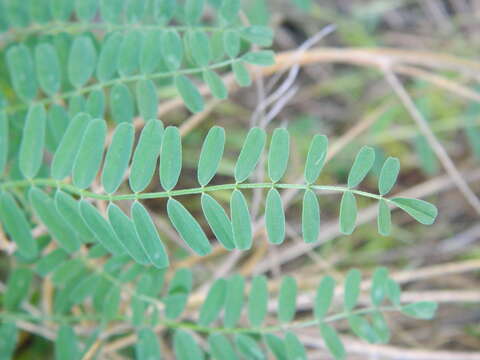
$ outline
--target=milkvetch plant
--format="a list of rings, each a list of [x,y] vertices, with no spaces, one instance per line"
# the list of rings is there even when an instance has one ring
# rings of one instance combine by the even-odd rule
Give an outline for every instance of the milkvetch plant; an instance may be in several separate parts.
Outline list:
[[[177,268],[173,254],[179,245],[165,240],[149,208],[149,201],[163,198],[163,210],[185,247],[198,256],[211,255],[214,249],[249,251],[254,244],[254,231],[248,194],[256,189],[264,190],[264,228],[271,247],[280,245],[286,240],[286,217],[281,193],[290,188],[302,192],[300,221],[303,240],[308,243],[316,242],[321,232],[321,198],[324,193],[339,194],[339,231],[348,235],[356,229],[358,197],[378,203],[378,232],[383,235],[391,234],[391,210],[399,208],[424,225],[432,225],[438,213],[434,205],[422,200],[388,195],[396,184],[400,168],[399,160],[389,156],[382,166],[376,193],[358,189],[376,162],[374,148],[362,146],[353,162],[345,185],[326,185],[318,183],[328,155],[328,138],[320,134],[313,136],[304,162],[303,183],[283,182],[289,162],[290,133],[282,127],[268,132],[255,126],[248,131],[228,181],[216,177],[225,154],[228,129],[213,125],[204,137],[195,168],[197,185],[190,187],[181,186],[184,151],[180,129],[157,119],[160,98],[173,90],[191,112],[202,112],[205,103],[198,82],[204,82],[213,96],[224,100],[228,95],[221,74],[232,72],[239,85],[248,86],[251,81],[246,64],[271,65],[274,60],[271,50],[251,50],[252,46],[269,48],[274,33],[267,27],[242,24],[240,1],[157,0],[151,1],[85,0],[73,1],[61,0],[22,2],[4,0],[0,2],[0,28],[4,33],[4,54],[9,88],[0,95],[0,222],[7,238],[4,250],[11,257],[9,273],[1,301],[0,352],[6,359],[12,357],[24,322],[47,326],[37,334],[53,341],[56,359],[103,357],[103,347],[110,341],[109,330],[116,324],[127,324],[127,331],[136,336],[134,347],[136,359],[161,359],[164,346],[169,346],[178,359],[203,359],[205,355],[217,359],[264,359],[268,353],[279,359],[304,359],[309,355],[296,329],[316,326],[333,358],[342,359],[346,353],[334,324],[345,319],[354,335],[371,343],[387,343],[391,337],[384,313],[396,311],[424,320],[433,317],[437,305],[427,302],[404,304],[400,300],[401,289],[384,268],[376,268],[371,277],[369,305],[359,298],[362,282],[360,271],[351,269],[340,287],[331,276],[320,277],[315,294],[311,294],[311,316],[297,312],[297,293],[301,290],[293,277],[284,276],[278,288],[272,290],[267,276],[244,277],[238,274],[214,280],[196,307],[192,292],[203,279],[186,268]],[[41,299],[39,287],[48,282],[53,288],[51,311],[30,311]],[[266,154],[266,176],[255,182],[249,181],[261,165]],[[183,199],[195,196],[199,211],[191,211]],[[229,198],[227,210],[217,195]],[[85,323],[96,323],[94,330]],[[209,16],[203,16],[208,4]]]

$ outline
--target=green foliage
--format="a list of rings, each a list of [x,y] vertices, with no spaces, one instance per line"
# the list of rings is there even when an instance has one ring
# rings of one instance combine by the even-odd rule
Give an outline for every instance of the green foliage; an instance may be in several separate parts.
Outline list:
[[[179,188],[190,169],[183,169],[184,163],[194,164],[196,159],[190,159],[192,139],[182,141],[182,127],[165,125],[156,117],[165,97],[182,100],[189,112],[198,113],[205,109],[205,95],[226,100],[228,91],[224,75],[232,74],[239,86],[251,85],[250,65],[269,66],[276,62],[272,51],[273,31],[263,24],[264,5],[256,5],[259,14],[249,14],[253,25],[243,26],[242,1],[119,0],[64,0],[24,1],[0,0],[0,29],[5,48],[6,79],[0,93],[0,222],[12,253],[10,270],[1,302],[0,357],[11,358],[18,340],[19,320],[54,323],[55,335],[46,334],[54,345],[55,358],[64,359],[76,354],[95,356],[97,345],[103,346],[111,326],[122,322],[137,339],[132,350],[138,359],[162,359],[167,342],[177,359],[266,359],[268,351],[280,359],[307,359],[308,351],[294,332],[297,327],[315,326],[335,359],[345,358],[345,349],[333,323],[345,319],[352,333],[371,343],[386,343],[391,336],[383,312],[396,311],[421,319],[431,319],[437,305],[425,302],[402,305],[399,287],[382,267],[373,273],[370,295],[371,306],[359,308],[358,298],[363,284],[358,270],[348,271],[343,290],[343,309],[337,314],[335,280],[327,275],[320,280],[310,309],[297,316],[297,296],[300,289],[293,275],[282,278],[279,288],[271,287],[268,276],[261,274],[248,279],[236,273],[228,278],[215,278],[210,286],[199,288],[198,281],[207,284],[204,275],[172,263],[184,254],[178,245],[198,256],[217,255],[219,246],[229,251],[246,251],[255,246],[256,234],[264,229],[269,243],[279,245],[285,241],[287,230],[283,194],[290,188],[301,192],[301,229],[304,242],[315,243],[321,235],[320,198],[325,191],[341,194],[339,223],[341,233],[352,234],[356,225],[358,197],[378,202],[378,232],[383,235],[391,233],[391,210],[398,207],[423,224],[432,224],[438,214],[435,206],[422,200],[387,196],[396,183],[400,168],[398,158],[387,158],[380,172],[377,194],[356,189],[374,166],[375,153],[372,147],[363,147],[355,158],[345,187],[317,184],[328,157],[328,137],[314,134],[304,164],[302,184],[282,183],[290,160],[290,134],[285,128],[275,128],[266,148],[268,136],[264,129],[256,126],[247,132],[233,169],[225,159],[226,131],[214,125],[207,134],[194,165],[198,186]],[[30,312],[31,304],[41,301],[38,283],[48,279],[53,298],[50,316]],[[160,199],[157,206],[164,207],[173,231],[159,226],[147,203],[149,199]],[[77,324],[93,322],[98,329],[87,334],[76,329]],[[250,206],[250,191],[261,197],[260,206]],[[252,223],[253,215],[263,211],[265,222]],[[160,343],[157,332],[160,327],[168,334]],[[191,313],[197,301],[198,312]],[[183,201],[190,194],[193,202]],[[159,178],[153,177],[158,166]]]

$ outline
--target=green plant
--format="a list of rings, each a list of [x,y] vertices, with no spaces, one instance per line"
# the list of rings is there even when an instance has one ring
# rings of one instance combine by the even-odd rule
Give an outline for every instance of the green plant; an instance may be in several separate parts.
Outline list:
[[[369,307],[359,307],[361,277],[358,270],[351,270],[344,281],[342,310],[335,303],[335,280],[327,275],[318,284],[311,318],[296,314],[297,282],[286,276],[275,293],[277,302],[269,303],[268,279],[262,275],[247,279],[239,275],[215,280],[197,306],[188,299],[194,283],[192,272],[184,268],[168,273],[170,263],[175,264],[167,250],[178,246],[162,240],[147,207],[148,199],[166,199],[166,214],[187,249],[202,257],[211,253],[214,246],[231,250],[250,250],[255,235],[245,192],[258,189],[267,191],[264,208],[267,239],[272,244],[281,244],[286,237],[285,218],[280,191],[292,188],[303,192],[301,225],[304,242],[316,242],[320,232],[320,207],[316,193],[331,192],[342,194],[338,219],[342,233],[350,234],[355,230],[358,196],[378,201],[378,232],[388,236],[391,226],[391,207],[399,207],[421,223],[431,225],[438,214],[435,206],[423,200],[386,196],[396,183],[400,168],[398,158],[388,158],[384,163],[378,180],[378,194],[356,189],[373,167],[376,153],[368,145],[360,149],[351,167],[345,187],[316,184],[327,158],[328,141],[324,135],[314,135],[304,164],[304,183],[281,183],[289,161],[290,135],[284,128],[275,129],[269,143],[266,180],[246,182],[259,167],[268,136],[264,130],[255,126],[248,132],[233,170],[233,180],[210,183],[217,173],[224,154],[226,139],[224,128],[213,126],[205,137],[196,167],[198,186],[176,189],[182,173],[182,142],[179,128],[156,120],[159,97],[180,95],[188,109],[195,113],[204,110],[203,97],[195,80],[202,79],[214,97],[225,99],[228,92],[218,71],[232,72],[240,86],[251,84],[247,64],[272,65],[274,56],[270,50],[250,51],[251,46],[271,46],[273,31],[263,26],[242,26],[239,17],[240,1],[209,1],[210,20],[203,22],[204,1],[75,1],[18,2],[0,1],[0,28],[7,31],[4,38],[8,75],[1,78],[4,94],[0,101],[0,220],[10,239],[3,249],[11,254],[9,274],[2,300],[0,354],[11,357],[23,322],[36,324],[57,323],[56,332],[30,330],[54,342],[57,359],[102,356],[101,347],[114,340],[108,334],[113,324],[128,324],[127,331],[137,335],[135,350],[137,359],[157,359],[162,356],[156,330],[162,330],[178,359],[203,358],[204,351],[216,359],[265,358],[261,342],[279,359],[307,358],[306,349],[293,330],[317,325],[326,346],[337,360],[345,356],[343,345],[331,323],[346,320],[354,334],[371,343],[386,343],[391,336],[382,312],[397,311],[426,320],[434,315],[436,304],[423,302],[404,305],[400,301],[400,288],[383,267],[373,271]],[[39,287],[43,283],[53,284],[54,300],[50,314],[30,310],[42,298]],[[213,236],[206,236],[204,222],[180,202],[188,195],[200,195],[200,207]],[[230,196],[230,217],[212,195]],[[160,158],[158,174],[162,192],[148,192]],[[144,120],[136,146],[133,119],[137,115]],[[264,324],[268,310],[278,312],[278,324]],[[77,331],[86,321],[98,324],[98,329],[86,333]],[[168,289],[160,295],[165,276],[170,277]],[[123,212],[125,204],[130,204],[130,217]],[[105,217],[101,202],[108,201]],[[246,306],[246,322],[241,311]],[[92,21],[98,12],[102,19]],[[199,273],[198,280],[208,283]],[[249,295],[244,307],[244,293]],[[223,323],[218,320],[223,310]],[[101,30],[101,38],[93,30]]]

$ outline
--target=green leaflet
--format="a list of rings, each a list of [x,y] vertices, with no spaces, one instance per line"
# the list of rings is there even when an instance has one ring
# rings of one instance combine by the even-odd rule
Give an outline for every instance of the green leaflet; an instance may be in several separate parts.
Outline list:
[[[285,237],[285,214],[284,214],[282,201],[279,192],[274,188],[269,190],[266,200],[265,215],[265,223],[269,242],[275,244],[279,244],[283,242]]]
[[[146,209],[139,202],[133,202],[131,209],[131,215],[140,240],[151,263],[156,267],[161,269],[168,267],[169,263],[168,256],[154,224]]]
[[[193,25],[199,22],[203,13],[204,4],[204,0],[186,0],[185,7],[185,20],[189,25]]]
[[[62,217],[57,211],[53,200],[45,193],[37,188],[31,188],[29,192],[29,200],[33,207],[37,216],[45,225],[54,238],[57,240],[61,247],[65,249],[67,252],[72,253],[78,250],[80,246],[80,242],[72,228],[68,224],[64,222]]]
[[[358,315],[350,315],[348,318],[348,322],[353,333],[360,338],[370,343],[376,343],[376,336],[373,328],[367,319]]]
[[[206,297],[200,309],[198,321],[199,325],[203,326],[207,326],[217,319],[220,313],[223,308],[225,301],[227,284],[226,280],[220,278],[216,280],[210,288]]]
[[[45,4],[40,2],[32,1],[33,2],[29,2],[27,6],[29,11],[30,16],[33,21],[40,24],[44,24],[52,20],[51,11],[50,7],[49,6],[45,6]]]
[[[161,352],[160,344],[157,337],[156,333],[152,329],[148,328],[143,328],[138,331],[137,338],[137,342],[135,345],[135,353],[137,359],[152,359],[160,360],[162,359]]]
[[[27,103],[34,99],[37,94],[37,87],[34,64],[30,51],[27,46],[20,44],[19,45],[15,45],[9,48],[6,53],[6,61],[13,87],[18,97],[23,101]]]
[[[354,195],[351,191],[345,191],[342,197],[340,208],[340,220],[339,218],[340,226],[340,230],[343,234],[350,235],[354,231],[356,223],[357,213],[357,208],[356,199]]]
[[[212,249],[207,237],[198,223],[195,219],[182,204],[173,198],[169,198],[167,205],[167,210],[170,220],[181,237],[193,251],[202,256],[209,254]]]
[[[424,301],[425,302],[418,302],[409,304],[402,307],[401,310],[403,314],[419,319],[423,319],[428,320],[433,318],[435,314],[438,307],[437,303]]]
[[[376,343],[385,344],[389,342],[391,337],[391,335],[390,330],[386,321],[382,313],[378,312],[376,312],[371,315],[371,318],[373,330],[375,334],[376,339]]]
[[[85,189],[89,187],[95,178],[99,170],[103,156],[103,150],[107,129],[105,121],[101,119],[95,119],[90,121],[86,129],[81,142],[79,151],[75,158],[72,175],[73,175],[73,182],[79,189]]]
[[[353,188],[357,186],[365,177],[371,169],[374,164],[375,160],[375,150],[371,147],[367,146],[363,146],[358,153],[355,159],[351,169],[348,176],[348,187]]]
[[[304,194],[303,200],[302,213],[302,232],[303,238],[306,243],[312,243],[318,240],[320,229],[320,208],[317,196],[313,190],[307,189]]]
[[[157,114],[158,105],[158,101],[157,92],[155,85],[152,80],[139,80],[136,85],[136,97],[138,109],[141,117],[146,121],[150,119],[155,118]]]
[[[246,180],[250,176],[257,164],[263,151],[265,144],[266,135],[264,130],[257,127],[253,127],[248,133],[243,145],[236,164],[234,172],[236,182],[240,183]]]
[[[225,143],[225,132],[223,128],[214,125],[209,131],[203,143],[198,163],[197,174],[198,181],[201,186],[206,186],[211,180],[217,172],[220,162],[223,156]]]
[[[320,328],[321,334],[327,348],[336,360],[341,360],[345,358],[345,350],[341,341],[339,337],[334,328],[326,324],[320,324]]]
[[[320,282],[318,286],[314,302],[314,314],[315,318],[319,320],[323,320],[329,309],[333,299],[334,293],[335,284],[335,280],[330,276],[325,276]]]
[[[72,228],[79,234],[80,238],[83,242],[94,242],[94,236],[88,227],[81,215],[79,207],[77,201],[69,195],[62,191],[58,190],[55,195],[54,201],[57,211]]]
[[[432,204],[422,200],[418,199],[405,198],[401,197],[396,197],[396,198],[389,199],[397,206],[406,212],[416,220],[422,224],[427,225],[433,224],[438,214],[437,208]]]
[[[87,275],[80,280],[78,282],[70,294],[70,301],[74,304],[79,304],[85,301],[88,297],[93,295],[101,279],[101,275],[96,273],[92,273]]]
[[[210,349],[211,354],[215,360],[239,360],[232,345],[226,336],[219,334],[211,334],[208,338],[208,342]]]
[[[295,316],[296,308],[297,286],[295,279],[289,276],[285,276],[282,280],[279,293],[278,306],[278,319],[283,323],[288,323],[292,321]]]
[[[100,12],[104,20],[109,23],[117,24],[122,21],[122,15],[124,0],[100,0]]]
[[[111,226],[92,205],[84,200],[82,200],[79,205],[81,214],[83,218],[90,230],[95,236],[98,242],[115,255],[120,255],[125,253],[125,250],[123,246],[116,236]]]
[[[391,229],[391,212],[389,207],[387,203],[384,199],[380,199],[378,205],[378,219],[377,217],[378,225],[378,231],[381,235],[386,236],[390,235]]]
[[[169,71],[175,71],[179,69],[181,65],[183,57],[183,46],[181,38],[177,31],[173,30],[170,30],[163,32],[161,42],[162,50],[162,54],[164,54],[164,58],[163,60]]]
[[[235,246],[233,235],[231,222],[222,206],[212,197],[204,192],[201,197],[201,204],[203,212],[208,223],[218,241],[228,250],[233,250]]]
[[[4,321],[0,326],[0,354],[2,354],[6,360],[13,358],[13,354],[16,348],[18,340],[18,332],[15,323],[13,322]]]
[[[119,123],[125,122],[132,123],[135,110],[135,105],[133,96],[128,87],[124,84],[115,84],[112,88],[110,94],[110,107],[112,116],[115,122]]]
[[[191,55],[194,61],[198,66],[202,68],[208,66],[211,59],[210,41],[208,36],[205,32],[201,31],[191,31],[188,35],[189,44]]]
[[[132,299],[131,307],[132,315],[132,323],[136,326],[140,326],[144,323],[145,317],[145,312],[149,304],[146,300],[143,299],[144,296],[149,296],[151,292],[152,288],[154,288],[153,281],[153,275],[144,272],[141,276],[135,288],[135,293],[138,295]]]
[[[74,96],[70,98],[70,100],[68,104],[68,116],[73,117],[79,113],[84,112],[85,112],[86,106],[86,101],[83,95],[74,95]]]
[[[256,342],[250,335],[240,334],[235,335],[235,342],[237,349],[244,359],[255,360],[265,360],[266,358],[261,349]]]
[[[204,107],[204,102],[203,98],[198,89],[192,82],[189,78],[184,75],[180,75],[175,77],[175,85],[186,106],[191,112],[196,113],[203,111]]]
[[[103,90],[99,89],[93,91],[89,93],[86,103],[85,107],[88,114],[95,118],[103,118],[105,110],[105,96]]]
[[[386,295],[386,289],[388,277],[388,270],[384,267],[377,267],[374,272],[372,279],[372,283],[370,295],[372,304],[376,306],[380,306],[384,299]]]
[[[3,172],[6,166],[8,160],[9,140],[9,121],[5,111],[0,110],[0,177]]]
[[[223,33],[223,46],[226,53],[230,58],[234,58],[237,57],[240,51],[240,37],[237,31],[232,30],[228,30]],[[224,2],[224,4],[225,4],[230,2]]]
[[[304,347],[298,338],[295,334],[290,331],[286,333],[285,338],[285,343],[286,349],[289,359],[302,360],[307,360],[307,356],[306,351]]]
[[[265,276],[261,275],[262,276],[255,276],[252,281],[249,298],[248,300],[247,311],[249,321],[253,327],[259,327],[263,322],[267,313],[268,297],[267,280]]]
[[[127,0],[125,11],[125,13],[128,22],[133,24],[138,23],[142,20],[145,14],[146,8],[147,3],[146,5],[147,0]]]
[[[73,87],[80,88],[85,85],[92,75],[95,70],[97,59],[96,51],[93,43],[90,37],[86,36],[77,36],[74,40],[71,47],[68,60],[68,78]]]
[[[151,180],[155,170],[161,146],[163,131],[163,123],[158,120],[152,119],[144,127],[134,153],[131,168],[129,182],[131,190],[136,193],[143,191],[147,187]]]
[[[177,0],[157,0],[154,4],[154,17],[156,21],[160,24],[166,24],[174,16],[177,9]]]
[[[58,56],[55,48],[50,43],[40,43],[35,48],[35,67],[38,81],[41,88],[47,95],[51,96],[59,91],[61,83],[61,71]]]
[[[109,290],[104,299],[101,313],[103,322],[107,322],[111,321],[115,318],[118,313],[120,307],[121,297],[121,291],[120,287],[112,286]]]
[[[326,158],[328,146],[328,139],[323,135],[315,135],[311,142],[307,156],[304,173],[305,180],[308,184],[312,184],[316,182],[324,165]]]
[[[118,125],[113,135],[111,144],[106,155],[101,180],[105,191],[110,194],[116,192],[123,180],[123,177],[128,167],[128,166],[132,151],[135,131],[133,125],[127,123],[123,123]]]
[[[242,250],[249,250],[252,245],[253,238],[250,214],[246,200],[242,192],[238,190],[234,190],[232,194],[230,202],[233,237],[234,243],[237,249]]]
[[[173,347],[176,359],[181,360],[203,360],[204,356],[202,351],[194,339],[191,334],[183,330],[177,329],[173,336]]]
[[[98,9],[98,0],[75,0],[75,9],[76,15],[81,21],[85,22],[89,22],[92,20],[96,13]]]
[[[67,127],[70,120],[68,115],[66,111],[62,106],[54,104],[50,107],[47,120],[46,129],[46,135],[45,144],[47,149],[52,153],[54,153],[60,144],[61,140],[65,133]]]
[[[67,21],[70,17],[74,7],[74,2],[70,0],[51,0],[50,3],[50,7],[51,13],[54,19],[60,21]]]
[[[266,47],[270,47],[272,45],[273,37],[273,30],[267,26],[263,26],[253,25],[254,26],[242,27],[239,33],[242,38],[251,43]]]
[[[75,116],[70,122],[52,160],[51,173],[52,177],[58,180],[62,180],[70,174],[73,168],[74,160],[76,157],[79,150],[83,135],[91,119],[90,115],[82,113]]]
[[[250,52],[249,52],[242,56],[242,60],[249,64],[261,66],[269,66],[275,64],[275,59],[273,51],[267,50],[260,50],[262,51]]]
[[[237,17],[241,7],[240,0],[231,0],[229,1],[223,1],[220,10],[220,15],[225,21],[230,22],[230,23],[235,21]]]
[[[129,255],[138,263],[145,265],[149,264],[149,260],[137,233],[133,223],[116,204],[110,203],[107,212],[109,221],[116,235]]]
[[[358,269],[351,269],[347,274],[344,287],[345,287],[344,292],[344,305],[345,311],[349,312],[352,311],[357,304],[359,295],[360,294],[361,274]]]
[[[216,72],[209,70],[205,70],[203,73],[203,79],[204,81],[208,86],[213,96],[219,99],[225,99],[228,97],[228,93],[227,89],[224,84],[222,79]]]
[[[32,105],[29,109],[23,130],[22,139],[19,152],[19,163],[20,169],[25,178],[31,179],[36,176],[41,166],[43,158],[43,151],[45,143],[46,115],[45,108],[41,105]]]
[[[102,45],[96,70],[96,75],[100,82],[105,82],[113,78],[117,71],[117,67],[111,64],[116,64],[117,59],[121,41],[122,41],[122,33],[112,33],[111,35],[107,36]]]
[[[287,355],[287,351],[283,340],[279,337],[270,333],[268,333],[263,336],[264,337],[264,341],[270,351],[274,356],[275,359],[280,360],[288,360]]]
[[[290,142],[290,138],[289,134],[287,130],[283,128],[277,128],[274,132],[271,141],[268,158],[268,173],[270,178],[273,183],[278,182],[284,175],[288,165],[289,155]]]
[[[392,189],[396,182],[400,169],[400,162],[398,158],[390,157],[384,162],[381,170],[378,182],[378,187],[380,195],[386,195]]]
[[[155,72],[158,68],[161,62],[163,56],[161,43],[162,37],[162,32],[158,30],[151,30],[146,33],[142,45],[142,49],[140,55],[140,72],[144,74],[150,74]]]
[[[60,265],[67,261],[68,257],[68,253],[61,249],[57,248],[46,255],[42,256],[43,257],[36,262],[35,270],[39,275],[43,277],[47,275],[51,272],[55,270]]]
[[[191,272],[187,269],[183,268],[176,271],[174,276],[170,282],[167,295],[164,300],[165,304],[165,314],[168,319],[174,319],[178,317],[183,311],[186,305],[188,298],[190,292],[192,287],[192,276]]]
[[[236,82],[241,86],[243,87],[247,87],[251,85],[252,81],[249,73],[247,69],[242,61],[237,61],[232,64],[232,68],[235,78]]]
[[[176,186],[181,172],[182,164],[182,151],[181,136],[177,126],[168,126],[164,131],[161,147],[160,164],[159,172],[161,185],[166,191],[170,191]]]
[[[139,55],[141,50],[142,42],[142,37],[139,31],[129,31],[124,35],[118,51],[117,66],[118,73],[123,77],[127,77],[133,75],[138,71],[139,67]]]
[[[33,275],[32,271],[27,268],[23,268],[14,268],[9,275],[6,285],[6,287],[3,298],[3,306],[6,311],[13,311],[17,310],[23,301],[28,295],[29,290]]]
[[[387,279],[385,285],[385,294],[387,298],[391,301],[393,305],[398,306],[400,306],[401,301],[400,296],[401,298],[401,289],[398,283],[391,279]]]
[[[227,290],[225,302],[224,323],[225,327],[230,328],[234,328],[240,319],[244,301],[244,278],[240,275],[236,274],[231,277],[227,280]]]

